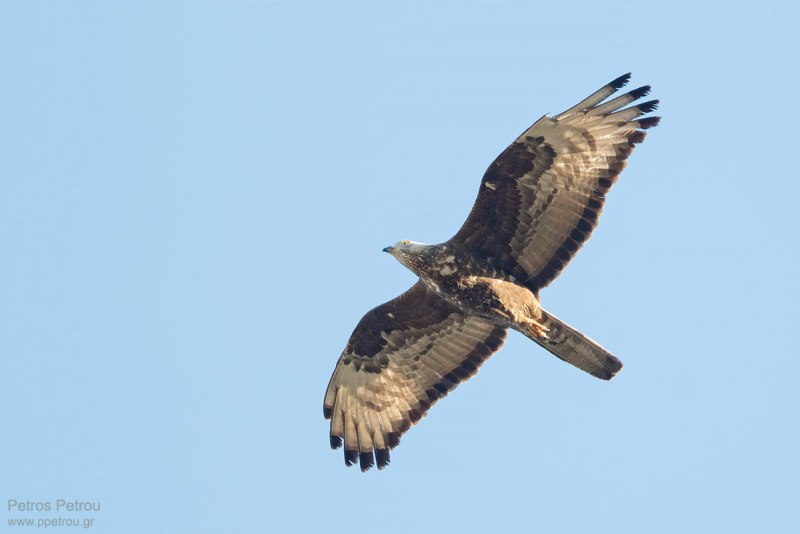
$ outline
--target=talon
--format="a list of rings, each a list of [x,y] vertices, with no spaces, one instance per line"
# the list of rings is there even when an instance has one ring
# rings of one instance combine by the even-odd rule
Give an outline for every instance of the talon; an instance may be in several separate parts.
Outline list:
[[[548,333],[550,329],[540,323],[536,322],[529,323],[529,330],[534,336],[546,338]]]

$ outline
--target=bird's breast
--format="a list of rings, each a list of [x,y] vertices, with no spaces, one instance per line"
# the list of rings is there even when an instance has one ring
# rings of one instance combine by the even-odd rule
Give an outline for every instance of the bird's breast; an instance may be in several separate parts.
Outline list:
[[[532,310],[539,308],[539,302],[535,295],[527,288],[511,281],[488,277],[474,275],[461,277],[455,276],[426,280],[427,284],[435,293],[456,306],[467,314],[481,316],[501,324],[511,325],[530,315]]]

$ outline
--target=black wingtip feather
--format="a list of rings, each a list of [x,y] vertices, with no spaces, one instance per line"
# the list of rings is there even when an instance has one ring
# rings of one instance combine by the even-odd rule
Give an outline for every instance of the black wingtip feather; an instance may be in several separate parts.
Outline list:
[[[339,436],[331,435],[330,438],[330,443],[331,449],[337,449],[341,447],[343,442],[342,438]]]
[[[364,472],[368,471],[374,464],[374,460],[373,451],[363,452],[359,453],[359,457],[360,467],[361,471]]]
[[[346,466],[351,466],[358,462],[358,451],[354,450],[349,450],[345,449],[344,454],[344,460]]]
[[[645,102],[636,106],[641,112],[646,113],[653,111],[658,108],[659,100],[654,100]]]
[[[390,449],[394,448],[398,446],[400,442],[400,434],[396,432],[387,433],[386,440],[387,438],[387,443]]]
[[[632,74],[629,72],[615,79],[608,84],[615,89],[619,89],[627,84]]]
[[[649,94],[651,90],[651,85],[646,85],[641,87],[640,87],[629,92],[629,95],[636,99],[640,98]]]
[[[390,461],[390,454],[388,449],[376,449],[375,453],[376,457],[377,464],[378,470],[383,469],[389,465]]]
[[[649,117],[642,119],[638,120],[639,128],[644,129],[648,129],[656,126],[660,123],[661,117],[656,116],[654,117]]]
[[[329,408],[325,406],[323,406],[323,415],[325,419],[330,419],[332,416],[332,408]]]

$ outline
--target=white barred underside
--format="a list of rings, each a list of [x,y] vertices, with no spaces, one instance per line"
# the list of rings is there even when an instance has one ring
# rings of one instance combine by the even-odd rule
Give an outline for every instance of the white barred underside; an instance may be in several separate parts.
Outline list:
[[[340,359],[325,396],[324,407],[332,409],[330,435],[343,437],[345,450],[367,453],[392,447],[387,436],[391,434],[401,434],[422,417],[433,402],[428,392],[437,384],[446,383],[449,391],[462,379],[451,380],[446,377],[461,366],[469,355],[478,352],[480,356],[475,367],[493,352],[485,348],[484,343],[498,328],[478,317],[470,317],[454,313],[436,329],[415,338],[413,332],[400,330],[384,336],[388,343],[381,352],[388,357],[388,365],[377,372],[368,372],[363,369],[357,370],[353,364],[344,364]],[[342,357],[358,358],[359,356],[345,352]]]
[[[630,146],[631,136],[639,130],[640,124],[633,120],[644,113],[637,106],[612,113],[637,98],[626,94],[584,113],[581,108],[574,108],[553,118],[545,116],[523,133],[516,141],[527,145],[531,139],[544,138],[544,142],[553,149],[555,155],[549,168],[538,177],[535,173],[519,179],[518,184],[529,202],[523,202],[525,209],[519,214],[520,222],[510,244],[519,265],[528,273],[540,273],[569,236],[569,231],[580,222],[590,197],[603,202],[603,195],[597,185],[602,178],[612,183],[623,169]],[[607,91],[595,96],[592,101],[605,98],[611,93]],[[594,227],[597,220],[586,220],[586,227]]]

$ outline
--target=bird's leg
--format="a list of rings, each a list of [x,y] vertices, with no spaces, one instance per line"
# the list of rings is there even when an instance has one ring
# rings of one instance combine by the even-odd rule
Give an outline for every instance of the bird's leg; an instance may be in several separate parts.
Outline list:
[[[525,305],[526,316],[523,323],[526,331],[535,337],[546,338],[549,331],[549,328],[542,322],[540,322],[542,317],[541,309],[536,301],[535,307],[528,304]]]
[[[542,338],[547,338],[547,334],[550,330],[545,325],[535,320],[528,320],[525,325],[527,331],[535,337]]]

